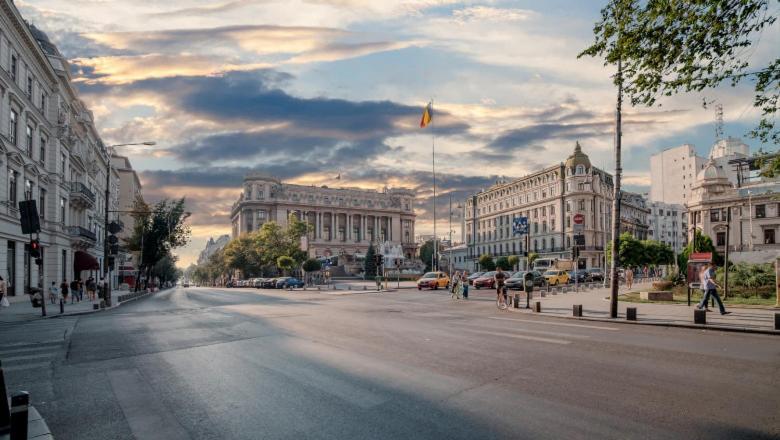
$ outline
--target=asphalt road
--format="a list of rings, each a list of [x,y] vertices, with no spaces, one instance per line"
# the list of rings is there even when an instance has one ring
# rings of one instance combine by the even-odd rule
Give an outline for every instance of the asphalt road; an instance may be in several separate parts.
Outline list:
[[[378,294],[334,295],[330,293],[190,288],[169,290],[104,313],[5,326],[0,352],[10,389],[28,389],[57,439],[415,439],[548,438],[552,439],[707,438],[721,439],[780,438],[780,339],[773,336],[563,320],[498,310],[490,300],[452,301],[446,293],[407,291]]]

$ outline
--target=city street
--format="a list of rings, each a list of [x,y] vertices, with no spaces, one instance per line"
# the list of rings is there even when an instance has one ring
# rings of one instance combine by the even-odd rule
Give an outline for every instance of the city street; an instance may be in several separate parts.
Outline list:
[[[245,289],[180,288],[168,290],[103,313],[3,325],[6,343],[0,345],[9,390],[27,389],[57,439],[184,439],[333,438],[344,439],[471,438],[714,438],[719,439],[776,438],[780,433],[778,382],[780,346],[777,336],[564,320],[514,311],[499,311],[486,295],[467,301],[452,301],[447,292],[334,293]]]

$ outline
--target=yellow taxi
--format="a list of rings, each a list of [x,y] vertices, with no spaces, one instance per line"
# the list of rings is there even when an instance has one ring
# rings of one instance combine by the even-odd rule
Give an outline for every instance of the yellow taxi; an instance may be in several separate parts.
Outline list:
[[[569,274],[567,271],[563,270],[552,269],[545,272],[543,276],[546,280],[548,285],[555,286],[561,284],[565,284],[569,283]]]
[[[449,276],[443,272],[438,271],[436,272],[429,272],[424,274],[417,282],[418,291],[424,288],[430,288],[435,290],[439,288],[446,288],[449,284]]]

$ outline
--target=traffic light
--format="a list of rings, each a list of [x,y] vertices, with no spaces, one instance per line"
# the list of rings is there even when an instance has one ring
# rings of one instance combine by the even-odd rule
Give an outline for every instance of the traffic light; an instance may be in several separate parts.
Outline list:
[[[575,245],[573,248],[573,258],[578,260],[580,252],[579,246]]]
[[[114,268],[115,262],[115,257],[111,256],[109,256],[107,260],[107,263],[110,268]]]
[[[30,257],[37,259],[40,258],[40,245],[39,240],[35,239],[31,240],[29,245],[30,251]]]
[[[117,244],[110,244],[109,249],[109,253],[110,255],[114,255],[118,254],[119,250],[119,245]]]

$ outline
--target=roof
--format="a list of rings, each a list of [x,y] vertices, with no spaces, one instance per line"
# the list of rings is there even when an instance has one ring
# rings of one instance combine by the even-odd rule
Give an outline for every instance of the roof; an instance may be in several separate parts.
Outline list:
[[[567,159],[564,165],[568,168],[575,168],[579,165],[583,165],[586,168],[591,168],[591,163],[588,156],[582,152],[582,148],[577,140],[574,151]]]

